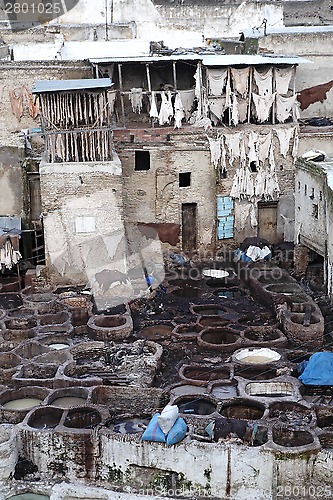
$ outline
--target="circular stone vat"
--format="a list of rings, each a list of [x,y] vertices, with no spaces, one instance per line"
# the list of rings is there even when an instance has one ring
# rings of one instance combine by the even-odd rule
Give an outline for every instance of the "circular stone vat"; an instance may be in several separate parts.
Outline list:
[[[4,340],[12,342],[22,342],[32,338],[36,337],[36,330],[32,329],[28,330],[8,330],[4,331],[3,336]]]
[[[89,333],[93,336],[94,339],[107,341],[110,340],[121,340],[127,338],[131,335],[132,331],[132,320],[130,315],[125,315],[117,314],[115,315],[102,315],[94,316],[89,319],[87,324]]]
[[[234,353],[233,358],[235,362],[250,364],[265,364],[275,362],[280,360],[281,356],[279,353],[271,349],[265,348],[246,348]]]
[[[86,408],[78,408],[71,410],[69,410],[64,421],[64,426],[69,428],[76,429],[74,428],[81,429],[90,430],[98,425],[102,421],[101,416],[97,410],[93,408],[89,408],[85,407]]]
[[[246,385],[245,391],[247,395],[257,397],[275,398],[276,397],[289,397],[293,396],[294,391],[293,384],[286,382],[253,382]]]
[[[300,447],[311,444],[314,440],[313,436],[310,432],[302,430],[296,430],[292,427],[282,426],[279,424],[278,426],[274,426],[272,430],[273,442],[280,446],[285,447]]]
[[[30,417],[28,417],[27,425],[33,428],[41,430],[45,430],[54,429],[60,422],[64,410],[53,407],[44,407],[42,408],[37,408],[36,410],[32,410]]]
[[[269,411],[268,417],[271,418],[278,419],[279,423],[297,426],[303,426],[311,424],[314,418],[312,410],[300,404],[291,402],[276,402],[270,406]]]
[[[186,380],[194,385],[205,385],[210,382],[216,380],[222,380],[229,379],[230,375],[230,368],[227,366],[219,367],[213,367],[209,365],[200,366],[192,365],[183,365],[179,371],[179,375],[182,380]]]
[[[186,285],[185,286],[174,289],[171,293],[173,296],[183,298],[198,298],[202,296],[203,292],[200,288],[193,287]]]
[[[302,293],[302,288],[298,285],[297,284],[279,283],[280,284],[275,284],[269,285],[265,287],[265,290],[271,293],[278,294],[280,294],[290,296],[296,294]]]
[[[40,314],[44,314],[49,312],[55,303],[57,298],[56,296],[50,293],[38,293],[36,294],[28,295],[23,298],[24,303],[26,308],[37,311]]]
[[[234,369],[234,375],[237,376],[241,377],[248,380],[267,380],[275,378],[277,376],[275,370],[262,368],[263,369],[257,368],[244,368],[244,366],[235,366]]]
[[[142,419],[136,418],[129,418],[119,421],[117,421],[113,426],[112,431],[119,434],[135,434],[143,432],[149,422],[149,420]]]
[[[0,293],[0,308],[3,309],[16,309],[22,306],[23,302],[22,301],[21,295],[17,293]]]
[[[242,400],[238,400],[230,403],[224,404],[222,406],[220,413],[223,416],[229,418],[247,420],[258,420],[262,418],[265,411],[265,407],[259,404],[256,404],[251,401]]]
[[[37,321],[31,316],[27,316],[23,317],[18,317],[9,319],[4,321],[4,322],[6,329],[11,330],[28,330],[36,327],[37,325]]]
[[[231,287],[221,288],[219,288],[213,292],[213,296],[214,294],[215,296],[223,299],[227,299],[238,298],[245,295],[245,293],[240,291],[238,287],[232,286]]]
[[[319,405],[333,405],[333,388],[329,386],[302,385],[300,389],[300,393],[305,401]]]
[[[234,385],[230,385],[218,384],[214,383],[214,385],[212,389],[210,394],[219,400],[230,399],[232,399],[238,396],[237,387],[237,383]]]
[[[216,411],[216,404],[209,399],[201,397],[195,398],[195,394],[190,398],[181,398],[175,401],[173,404],[177,405],[180,413],[187,415],[210,415]]]
[[[291,315],[290,320],[294,323],[303,325],[304,318],[304,314],[301,313],[297,314],[298,313]],[[317,315],[311,314],[310,324],[316,324],[320,322],[320,317]],[[305,327],[304,327],[305,329],[307,328]]]
[[[195,340],[202,329],[198,324],[192,323],[190,324],[180,324],[175,327],[172,331],[172,334],[176,337],[180,339],[189,340]]]
[[[7,409],[14,410],[24,410],[33,408],[33,407],[41,405],[43,402],[43,400],[36,398],[32,398],[27,397],[19,399],[15,399],[3,404],[3,407]]]
[[[226,328],[210,328],[202,331],[199,335],[197,339],[198,344],[201,348],[209,350],[233,351],[240,345],[242,340],[240,336],[234,333]]]
[[[222,327],[227,325],[231,322],[227,319],[225,319],[217,317],[204,317],[200,316],[199,319],[198,324],[202,326],[207,328],[212,327]]]
[[[258,327],[251,329],[245,330],[244,335],[245,339],[256,342],[261,342],[259,343],[277,340],[281,337],[282,332],[281,332],[276,328],[262,326],[264,327]]]
[[[204,317],[208,316],[223,316],[227,311],[227,309],[218,305],[214,304],[211,304],[207,305],[190,306],[190,311],[194,314],[198,314]]]
[[[84,388],[74,387],[70,388],[59,389],[52,392],[46,400],[46,404],[62,408],[69,408],[73,406],[80,406],[85,405],[88,397],[88,391]]]
[[[163,340],[171,337],[172,331],[173,333],[172,327],[171,327],[167,325],[160,324],[156,325],[150,326],[143,328],[139,333],[138,331],[137,337],[143,339],[147,338],[154,341]]]
[[[43,404],[45,399],[49,395],[49,390],[41,387],[29,387],[16,390],[9,389],[4,391],[0,394],[0,414],[3,421],[17,424],[22,421],[27,413],[34,407]]]

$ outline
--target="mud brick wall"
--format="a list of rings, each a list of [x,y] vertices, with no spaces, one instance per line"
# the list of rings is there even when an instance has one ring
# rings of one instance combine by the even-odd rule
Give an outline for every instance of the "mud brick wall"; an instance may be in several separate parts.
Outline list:
[[[210,161],[210,153],[205,133],[196,129],[176,131],[172,128],[164,128],[154,129],[147,128],[143,129],[114,130],[114,137],[115,147],[121,160],[123,173],[124,211],[129,222],[140,222],[149,223],[153,222],[182,224],[182,203],[197,203],[197,237],[198,247],[208,248],[214,243],[216,203],[215,196],[215,170]],[[135,151],[149,151],[150,157],[150,169],[142,171],[135,170]],[[179,187],[179,173],[191,173],[190,187]]]

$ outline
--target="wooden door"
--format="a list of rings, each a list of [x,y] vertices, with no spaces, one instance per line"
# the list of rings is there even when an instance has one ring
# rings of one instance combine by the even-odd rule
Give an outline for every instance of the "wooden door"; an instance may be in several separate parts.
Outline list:
[[[258,203],[258,237],[268,240],[272,244],[278,243],[277,242],[277,202],[269,202],[265,203]]]
[[[192,251],[196,249],[197,243],[197,204],[182,204],[182,249],[185,251]]]

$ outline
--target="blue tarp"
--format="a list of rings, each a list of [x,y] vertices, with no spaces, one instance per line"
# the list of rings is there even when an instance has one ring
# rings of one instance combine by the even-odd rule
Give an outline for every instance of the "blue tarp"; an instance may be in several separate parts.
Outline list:
[[[327,352],[319,352],[312,355],[302,373],[298,378],[306,385],[326,385],[333,386],[333,353]]]

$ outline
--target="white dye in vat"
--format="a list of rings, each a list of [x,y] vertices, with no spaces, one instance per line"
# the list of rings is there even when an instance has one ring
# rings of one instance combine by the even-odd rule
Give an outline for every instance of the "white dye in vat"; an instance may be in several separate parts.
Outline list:
[[[52,349],[59,350],[65,349],[69,347],[69,345],[68,344],[60,343],[53,343],[55,344],[50,344],[48,347]]]
[[[258,355],[251,355],[249,356],[243,357],[241,361],[247,363],[258,364],[267,363],[272,361],[272,358],[266,356]]]
[[[62,398],[57,398],[50,403],[53,406],[64,408],[69,408],[73,406],[76,406],[81,405],[86,403],[86,399],[85,398],[77,397],[60,397]]]
[[[2,405],[4,408],[9,409],[16,410],[20,410],[32,408],[32,407],[41,405],[44,402],[40,399],[36,398],[20,398],[22,399],[18,399],[9,401]]]

